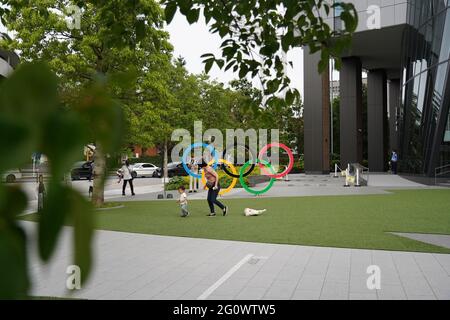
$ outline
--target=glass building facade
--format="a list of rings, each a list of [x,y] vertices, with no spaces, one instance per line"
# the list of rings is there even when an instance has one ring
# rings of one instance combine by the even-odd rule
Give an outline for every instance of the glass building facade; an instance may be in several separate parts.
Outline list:
[[[441,166],[450,164],[450,116],[449,112],[450,98],[450,0],[409,0],[408,5],[408,26],[403,37],[402,70],[402,82],[401,105],[398,116],[399,123],[400,171],[403,173],[430,176],[434,176],[435,168]]]

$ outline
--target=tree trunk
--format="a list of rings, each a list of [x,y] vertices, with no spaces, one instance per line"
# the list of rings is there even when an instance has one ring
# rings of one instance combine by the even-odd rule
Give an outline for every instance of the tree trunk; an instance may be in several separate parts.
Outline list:
[[[93,187],[92,202],[95,207],[101,207],[104,203],[104,183],[106,167],[106,158],[102,148],[101,144],[97,144],[96,147],[94,159],[95,159],[94,165],[93,180]]]

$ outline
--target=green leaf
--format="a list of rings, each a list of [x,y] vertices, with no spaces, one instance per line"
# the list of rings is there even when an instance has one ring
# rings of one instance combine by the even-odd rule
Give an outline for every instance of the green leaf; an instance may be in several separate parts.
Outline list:
[[[137,42],[139,42],[145,38],[146,34],[146,28],[145,21],[143,20],[137,20],[136,25],[136,38]]]
[[[86,282],[90,274],[92,262],[92,249],[91,247],[94,230],[94,212],[92,211],[92,207],[89,202],[87,202],[83,196],[73,190],[70,196],[71,200],[70,214],[73,221],[74,231],[74,264],[80,267],[82,284]]]
[[[294,102],[295,97],[292,91],[290,91],[290,90],[286,92],[285,100],[287,105],[292,105]]]
[[[199,17],[200,10],[198,9],[192,9],[187,13],[186,17],[190,25],[198,21]]]
[[[19,119],[12,119],[4,117],[0,117],[0,145],[3,150],[7,150],[7,152],[3,152],[0,158],[0,172],[17,167],[17,165],[25,162],[29,159],[30,155],[34,150],[34,139],[32,137],[33,134],[28,126]]]
[[[207,73],[208,74],[212,67],[214,62],[214,59],[210,59],[205,61],[204,60],[205,66],[205,73]]]
[[[19,226],[12,226],[8,228],[1,226],[0,229],[0,263],[1,267],[0,278],[0,299],[22,299],[26,298],[30,285],[28,273],[26,246],[26,237],[24,232]]]
[[[176,14],[177,8],[176,2],[174,1],[172,1],[166,4],[164,12],[165,12],[165,19],[168,24],[170,24],[173,19],[175,14]]]
[[[74,162],[79,159],[80,153],[88,137],[86,133],[87,130],[83,126],[79,115],[72,111],[65,111],[61,110],[52,114],[44,124],[44,131],[42,141],[45,142],[40,149],[48,156],[51,163],[51,171],[54,179],[62,179],[64,175]]]
[[[209,58],[207,57],[214,58],[215,56],[215,55],[211,53],[207,53],[202,55],[201,54],[200,58]]]
[[[30,286],[27,268],[26,236],[22,228],[18,226],[16,221],[17,215],[23,212],[27,205],[27,198],[23,191],[18,187],[6,187],[0,186],[0,264],[1,268],[0,277],[0,299],[18,299],[25,298]]]
[[[67,187],[59,185],[59,182],[52,182],[48,188],[48,192],[44,200],[44,207],[41,213],[39,222],[38,237],[39,253],[41,258],[45,261],[49,261],[56,247],[57,240],[63,225],[66,220],[67,214],[70,210],[72,204],[70,196],[72,190]]]
[[[85,91],[81,96],[80,102],[77,106],[77,110],[83,118],[85,128],[89,129],[89,135],[90,141],[94,141],[99,142],[103,146],[105,153],[109,153],[111,154],[117,151],[121,144],[123,136],[121,135],[124,126],[123,117],[123,110],[119,104],[108,96],[106,89],[103,84],[97,83]]]

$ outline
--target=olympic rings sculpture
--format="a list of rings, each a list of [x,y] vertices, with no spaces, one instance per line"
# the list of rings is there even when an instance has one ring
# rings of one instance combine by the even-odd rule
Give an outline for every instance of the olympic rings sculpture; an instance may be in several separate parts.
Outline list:
[[[227,188],[220,191],[219,195],[225,194],[231,191],[239,180],[243,188],[248,192],[257,195],[263,194],[271,189],[276,179],[284,177],[292,170],[294,163],[294,157],[292,151],[286,145],[277,142],[271,143],[263,147],[260,151],[256,160],[252,149],[244,145],[245,149],[251,154],[253,158],[246,162],[240,169],[238,174],[235,166],[230,161],[223,159],[219,159],[217,152],[213,146],[202,142],[190,145],[183,153],[182,164],[184,169],[188,175],[201,179],[203,184],[206,185],[205,173],[203,171],[201,175],[192,172],[187,165],[186,161],[192,149],[200,147],[209,149],[214,158],[207,164],[209,165],[213,164],[213,168],[216,169],[219,164],[222,163],[224,172],[229,176],[233,178],[232,183]],[[283,149],[288,155],[289,159],[289,163],[285,170],[278,174],[270,163],[262,158],[265,153],[271,148],[276,147]],[[267,186],[261,190],[254,190],[247,185],[244,178],[249,175],[253,170],[257,163],[262,173],[271,178]],[[223,150],[223,158],[226,156],[226,150],[231,147],[229,146]],[[231,172],[228,171],[227,166],[231,168]],[[264,168],[268,167],[270,173]],[[251,168],[247,171],[246,171],[249,167]]]
[[[253,160],[256,160],[256,153],[251,148],[246,145],[240,145],[242,146],[247,150],[249,154],[251,154]],[[236,178],[240,178],[240,174],[238,174],[230,173],[226,167],[225,165],[223,168],[223,169],[225,173],[231,177]],[[229,144],[223,151],[222,159],[226,159],[227,149],[230,149],[232,146],[234,149],[235,144]],[[250,169],[242,175],[245,177],[249,175],[254,170],[255,164],[256,163],[251,163]]]
[[[186,160],[190,154],[190,153],[193,148],[202,147],[209,149],[214,158],[215,162],[214,163],[213,168],[216,169],[219,162],[218,154],[213,146],[208,144],[199,142],[200,143],[195,143],[191,145],[184,151],[182,159],[182,164],[185,171],[190,175],[196,178],[197,178],[201,179],[201,175],[196,173],[191,172],[191,171],[188,167]]]

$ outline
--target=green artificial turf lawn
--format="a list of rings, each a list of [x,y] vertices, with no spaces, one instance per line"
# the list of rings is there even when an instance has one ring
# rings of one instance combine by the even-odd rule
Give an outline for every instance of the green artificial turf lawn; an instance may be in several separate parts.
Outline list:
[[[234,199],[223,199],[224,203],[230,207],[230,214],[226,217],[219,215],[213,218],[207,217],[208,207],[205,200],[189,201],[190,216],[184,219],[179,216],[179,205],[174,201],[126,202],[124,208],[96,212],[98,229],[150,234],[259,242],[357,248],[450,253],[450,249],[443,248],[389,234],[388,232],[405,232],[450,234],[450,189],[448,190],[398,190],[386,195],[329,196],[311,197]],[[258,209],[266,208],[267,212],[260,217],[244,217],[243,210],[247,207]],[[22,219],[33,220],[38,219],[38,215],[28,215]]]

